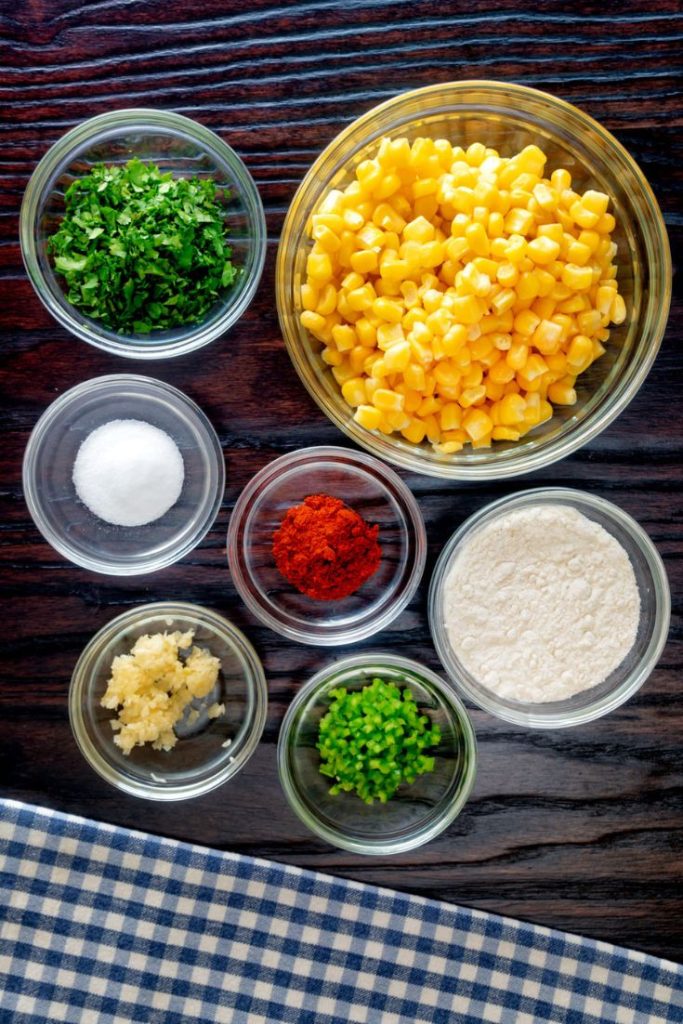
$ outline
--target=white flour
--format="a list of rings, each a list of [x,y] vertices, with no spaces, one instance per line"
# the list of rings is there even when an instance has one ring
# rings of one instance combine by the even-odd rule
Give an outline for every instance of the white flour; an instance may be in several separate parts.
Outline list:
[[[449,641],[462,663],[481,684],[503,698],[534,703],[562,700],[602,682],[621,663],[636,639],[640,602],[634,571],[624,547],[602,527],[569,506],[545,505],[511,511],[479,530],[460,548],[444,583],[444,618]]]

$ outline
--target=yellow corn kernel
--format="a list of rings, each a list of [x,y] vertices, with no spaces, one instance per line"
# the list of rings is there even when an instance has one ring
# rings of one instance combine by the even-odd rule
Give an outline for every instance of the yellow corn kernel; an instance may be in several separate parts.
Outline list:
[[[557,306],[559,313],[564,314],[574,314],[584,311],[589,303],[586,293],[575,293]]]
[[[535,332],[531,336],[531,344],[545,354],[551,352],[556,352],[560,346],[564,329],[562,324],[558,324],[553,321],[541,321]]]
[[[510,394],[503,397],[499,403],[498,414],[500,424],[510,426],[514,425],[524,420],[526,405],[524,398],[518,394]]]
[[[348,353],[348,364],[354,375],[360,375],[363,371],[363,369],[368,352],[367,348],[357,345]]]
[[[573,291],[581,291],[589,289],[593,282],[593,274],[592,269],[588,266],[579,266],[568,262],[563,269],[561,279],[566,286]]]
[[[591,336],[599,329],[602,323],[602,319],[599,310],[591,308],[579,314],[576,318],[577,325],[580,333]]]
[[[324,286],[320,294],[314,311],[325,317],[330,315],[335,311],[337,303],[337,290],[331,282]]]
[[[493,240],[502,237],[504,232],[504,218],[503,213],[493,209],[489,214],[487,226],[487,234],[490,240]]]
[[[385,321],[396,324],[400,323],[404,315],[405,311],[401,303],[394,301],[385,297],[377,297],[372,304],[372,311],[376,316]]]
[[[470,408],[466,413],[462,421],[462,426],[472,441],[480,440],[490,434],[493,428],[493,423],[490,417],[484,410],[477,408]]]
[[[375,299],[375,291],[371,284],[368,283],[347,292],[346,297],[346,301],[351,310],[357,312],[362,312],[370,309]]]
[[[517,299],[515,291],[511,289],[503,289],[491,299],[491,305],[497,314],[501,314],[513,307]]]
[[[376,343],[376,327],[365,317],[361,317],[354,325],[357,338],[360,345],[366,348],[374,348]]]
[[[558,168],[552,172],[550,179],[552,187],[559,193],[571,186],[571,174],[566,169]]]
[[[567,357],[562,351],[550,354],[546,354],[544,358],[550,372],[554,379],[559,379],[567,374]]]
[[[440,442],[434,445],[435,450],[445,455],[453,454],[458,451],[462,450],[464,446],[462,442],[454,441],[443,441],[445,442]]]
[[[518,441],[521,435],[520,431],[509,426],[503,426],[497,425],[492,428],[492,440],[501,440]]]
[[[439,416],[440,423],[442,431],[448,431],[457,429],[461,426],[462,418],[462,410],[460,405],[456,402],[449,402],[441,408]]]
[[[529,357],[529,348],[525,343],[513,341],[506,355],[506,364],[515,371],[523,369]]]
[[[343,352],[353,349],[357,340],[354,328],[349,325],[340,324],[332,327],[331,336],[338,351]]]
[[[463,388],[458,400],[460,406],[464,409],[468,408],[478,403],[485,398],[486,392],[485,385],[481,384]]]
[[[426,326],[431,330],[433,334],[443,337],[452,325],[453,319],[451,314],[445,307],[441,307],[427,316],[426,322]]]
[[[405,397],[404,408],[407,413],[413,413],[417,411],[422,401],[422,395],[419,391],[408,388],[405,393]]]
[[[350,264],[354,272],[361,274],[365,274],[376,271],[378,267],[379,261],[378,252],[368,249],[362,249],[354,252],[350,256]]]
[[[334,366],[340,366],[344,359],[343,354],[336,349],[328,346],[324,348],[321,354],[323,360],[327,365]]]
[[[572,384],[566,382],[572,378],[563,378],[562,380],[552,383],[548,389],[548,399],[553,403],[559,405],[570,406],[575,404],[577,400],[577,394]]]
[[[566,252],[566,257],[569,263],[582,267],[587,263],[592,254],[591,248],[586,244],[574,239],[567,245]]]
[[[381,322],[377,329],[377,347],[383,351],[387,351],[391,346],[403,341],[405,337],[404,331],[402,325],[398,323],[393,323]]]
[[[467,327],[463,324],[453,324],[443,336],[442,343],[444,355],[451,356],[460,350],[466,343],[468,339],[468,332]]]
[[[436,415],[432,414],[424,418],[427,439],[433,444],[438,442],[441,436],[441,432]]]
[[[595,213],[585,206],[581,199],[578,199],[569,206],[569,213],[572,218],[581,228],[590,229],[596,226],[600,218],[600,214]]]
[[[339,385],[342,386],[355,375],[355,371],[345,362],[337,366],[332,367],[332,374]]]
[[[527,254],[534,263],[544,266],[554,261],[560,253],[560,245],[551,238],[546,235],[540,235],[528,243],[527,248]]]
[[[366,397],[364,382],[362,378],[358,377],[352,377],[343,384],[341,389],[344,400],[351,406],[360,406],[365,403]]]
[[[542,319],[537,314],[529,309],[525,309],[518,313],[513,322],[513,327],[516,332],[526,337],[532,336]]]
[[[402,412],[404,409],[404,396],[390,389],[379,387],[374,393],[372,397],[372,403],[383,412]]]
[[[404,429],[410,425],[411,419],[410,415],[403,411],[404,412],[390,412],[384,413],[384,419],[389,426],[394,430],[400,430]]]
[[[622,296],[618,294],[616,294],[611,308],[610,319],[615,325],[619,325],[623,323],[626,317],[626,309],[625,302]]]
[[[547,372],[548,367],[542,356],[535,353],[531,353],[524,366],[523,371],[524,378],[529,382],[533,382]]]
[[[460,383],[461,375],[460,368],[449,359],[445,359],[435,366],[433,372],[435,381],[440,385],[448,387],[455,387]]]
[[[355,422],[366,429],[370,430],[374,430],[379,428],[382,419],[382,415],[379,409],[372,405],[362,404],[357,407],[353,417]]]
[[[435,227],[425,216],[418,216],[404,225],[402,231],[403,239],[407,241],[413,241],[421,243],[425,243],[434,240],[435,236]]]
[[[372,223],[381,228],[386,232],[393,232],[400,233],[403,229],[405,225],[405,220],[392,206],[387,203],[379,203],[372,214]]]
[[[425,371],[423,366],[411,362],[406,368],[404,372],[404,379],[408,388],[418,391],[422,391],[425,384]]]
[[[613,215],[608,213],[606,213],[601,216],[599,221],[595,226],[595,230],[600,234],[611,234],[614,230],[616,225],[616,221]]]
[[[319,300],[319,290],[310,283],[307,282],[301,286],[301,300],[304,310],[311,311],[315,311]]]
[[[516,290],[516,300],[523,302],[530,302],[538,296],[539,292],[538,272],[534,272],[526,271],[521,274]]]
[[[412,417],[409,425],[401,430],[401,435],[413,444],[419,444],[424,440],[426,433],[426,426],[424,422],[418,418]]]
[[[516,207],[509,211],[504,220],[504,229],[510,235],[518,235],[525,236],[530,232],[534,224],[534,220],[533,213],[526,209]],[[508,255],[508,259],[512,258]]]
[[[452,312],[454,317],[459,323],[469,325],[474,324],[482,317],[482,310],[476,297],[471,294],[466,296],[454,296],[452,302]]]
[[[425,418],[439,412],[442,406],[442,403],[441,399],[433,395],[428,395],[423,398],[417,410],[417,415],[423,418]]]
[[[309,310],[304,310],[301,314],[300,319],[302,326],[307,330],[314,334],[316,337],[321,338],[322,333],[325,329],[326,325],[325,317],[316,312]]]
[[[601,315],[603,325],[608,324],[614,301],[614,289],[604,283],[597,288],[595,300],[595,306]]]
[[[309,281],[318,286],[323,285],[331,280],[333,271],[330,256],[324,252],[311,252],[307,258],[307,274]]]
[[[488,256],[490,249],[489,239],[485,227],[480,223],[472,223],[465,231],[465,238],[471,251],[478,256]]]
[[[590,338],[582,334],[578,334],[573,337],[566,354],[566,361],[570,371],[577,373],[581,372],[592,362],[593,356],[593,344]]]
[[[340,249],[341,245],[340,237],[326,225],[320,223],[313,227],[311,234],[322,251],[329,253],[335,253]]]
[[[402,373],[407,367],[411,358],[411,348],[407,339],[393,344],[385,351],[384,359],[384,363],[388,373]]]
[[[583,207],[599,217],[606,213],[609,203],[609,198],[606,194],[593,190],[587,190],[584,194],[581,200]]]

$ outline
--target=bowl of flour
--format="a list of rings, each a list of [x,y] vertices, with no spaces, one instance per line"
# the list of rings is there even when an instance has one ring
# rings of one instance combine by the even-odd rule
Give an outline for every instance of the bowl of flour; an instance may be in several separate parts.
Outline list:
[[[632,518],[612,503],[575,489],[547,488],[523,492],[498,500],[472,516],[454,533],[437,562],[429,593],[430,628],[438,655],[457,690],[478,706],[507,721],[536,728],[572,726],[603,716],[629,699],[646,680],[659,659],[668,634],[670,611],[669,587],[664,566],[650,538]]]

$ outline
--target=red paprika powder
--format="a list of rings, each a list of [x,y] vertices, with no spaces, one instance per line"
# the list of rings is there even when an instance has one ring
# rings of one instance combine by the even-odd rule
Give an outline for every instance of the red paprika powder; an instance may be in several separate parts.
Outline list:
[[[299,591],[316,600],[339,600],[355,592],[377,569],[381,556],[381,549],[377,539],[378,525],[370,526],[354,511],[337,498],[322,494],[307,496],[303,503],[288,509],[280,526],[273,535],[273,552],[278,570]]]

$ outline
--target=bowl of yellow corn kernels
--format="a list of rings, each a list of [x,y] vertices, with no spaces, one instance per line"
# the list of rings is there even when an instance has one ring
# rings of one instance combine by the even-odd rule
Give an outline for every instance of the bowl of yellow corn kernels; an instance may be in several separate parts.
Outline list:
[[[608,425],[636,394],[655,358],[666,325],[671,292],[671,257],[665,228],[656,200],[642,172],[616,139],[584,112],[546,93],[506,83],[474,81],[433,86],[402,94],[369,111],[339,134],[311,167],[291,203],[278,252],[276,293],[282,332],[295,368],[314,399],[338,427],[371,453],[416,472],[459,479],[502,478],[538,469],[575,451]]]

